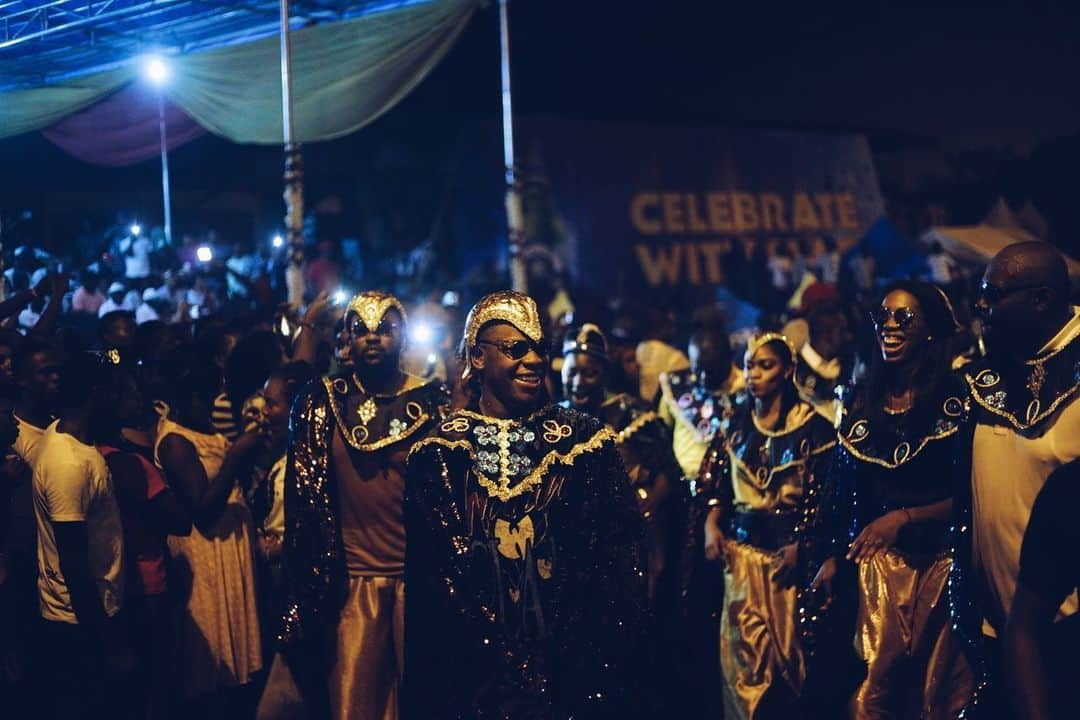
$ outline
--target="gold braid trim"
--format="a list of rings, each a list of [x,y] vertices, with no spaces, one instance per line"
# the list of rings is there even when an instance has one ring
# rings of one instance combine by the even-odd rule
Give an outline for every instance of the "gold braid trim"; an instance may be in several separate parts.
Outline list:
[[[407,439],[423,427],[432,417],[426,412],[420,413],[413,424],[409,426],[396,436],[388,436],[371,443],[358,443],[351,437],[352,433],[345,430],[348,426],[345,422],[333,397],[332,381],[328,377],[324,377],[323,382],[327,389],[329,397],[329,403],[342,436],[346,443],[356,450],[363,452],[374,452]]]
[[[511,500],[531,490],[542,482],[544,476],[555,463],[571,466],[580,455],[597,450],[606,442],[614,441],[615,435],[610,428],[604,427],[589,439],[575,445],[565,453],[552,450],[546,454],[533,470],[512,487],[503,486],[480,473],[475,474],[480,485],[487,490],[490,496],[504,502]],[[470,442],[463,440],[447,440],[441,437],[433,436],[424,439],[415,444],[410,452],[409,457],[427,445],[435,445],[451,449],[464,449],[472,461],[476,462],[475,449]]]
[[[616,433],[615,440],[616,445],[620,445],[626,441],[634,434],[647,424],[660,419],[656,412],[651,410],[643,413],[624,428]]]
[[[1065,402],[1073,397],[1080,388],[1080,384],[1075,384],[1059,396],[1042,412],[1038,414],[1027,424],[1022,423],[1010,412],[996,408],[986,402],[981,396],[972,377],[965,373],[964,377],[971,390],[971,395],[977,404],[989,412],[1005,419],[1017,430],[1022,431],[1030,429],[1051,415]]]
[[[770,430],[761,426],[752,409],[750,412],[750,416],[755,429],[761,434],[769,438],[781,437],[792,433],[800,429],[814,419],[816,415],[812,404],[804,401],[790,408],[788,415],[788,420],[796,410],[799,414],[795,415],[794,420],[795,424],[790,427],[786,426],[778,430]]]
[[[833,440],[811,450],[807,456],[797,458],[787,463],[770,468],[764,484],[758,486],[763,489],[767,488],[775,475],[791,468],[806,464],[808,459],[821,454],[835,447],[837,442]],[[740,467],[751,477],[756,479],[757,475],[756,471],[747,464],[736,454],[734,449],[728,448],[728,455],[733,465]],[[755,485],[759,484],[755,481]]]
[[[406,458],[410,460],[412,456],[424,447],[428,445],[435,445],[451,449],[465,449],[472,457],[473,453],[473,448],[471,443],[465,440],[458,440],[454,441],[435,436],[422,439],[413,445]]]
[[[862,453],[855,446],[845,435],[839,435],[839,442],[850,454],[860,460],[871,463],[890,469],[895,469],[907,463],[920,453],[929,442],[948,437],[958,432],[960,426],[954,425],[950,430],[922,438],[914,449],[899,463],[893,462]]]

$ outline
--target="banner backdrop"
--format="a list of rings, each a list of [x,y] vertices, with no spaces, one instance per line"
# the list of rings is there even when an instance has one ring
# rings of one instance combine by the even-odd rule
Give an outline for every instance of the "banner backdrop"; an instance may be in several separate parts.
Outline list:
[[[805,255],[831,238],[842,251],[856,242],[885,211],[868,145],[862,136],[728,130],[712,128],[648,127],[571,124],[558,121],[526,121],[521,124],[526,150],[526,177],[541,175],[547,180],[564,238],[561,250],[577,283],[604,292],[682,294],[694,288],[706,293],[717,285],[744,285],[751,270],[760,270],[773,247],[789,248],[796,242]]]

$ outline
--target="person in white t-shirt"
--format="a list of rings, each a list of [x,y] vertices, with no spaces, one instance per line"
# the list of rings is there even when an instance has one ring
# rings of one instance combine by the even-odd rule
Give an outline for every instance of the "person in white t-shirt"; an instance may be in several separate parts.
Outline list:
[[[150,275],[151,269],[150,257],[153,244],[149,238],[140,234],[132,239],[125,251],[124,259],[125,263],[125,275],[128,279],[135,280],[145,279]]]
[[[955,279],[957,264],[955,260],[945,252],[940,243],[934,243],[926,260],[930,278],[932,282],[944,288],[948,288]]]
[[[18,436],[13,446],[16,453],[33,468],[37,453],[37,447],[45,430],[53,421],[59,397],[61,361],[58,353],[52,345],[44,340],[27,338],[18,347],[13,357],[13,373],[20,390],[14,413],[18,426]]]
[[[63,684],[43,700],[55,717],[105,717],[125,693],[117,687],[117,679],[132,668],[133,654],[121,629],[119,614],[123,589],[122,527],[108,466],[93,444],[91,402],[94,377],[92,363],[89,358],[76,358],[64,368],[60,419],[49,427],[41,437],[31,479],[38,538],[38,589],[42,622],[41,643],[50,650],[50,674]]]
[[[108,296],[104,303],[101,304],[98,310],[98,317],[104,317],[105,315],[118,310],[134,311],[135,307],[130,303],[126,293],[126,289],[122,282],[113,282],[108,289]]]
[[[147,288],[143,291],[141,301],[135,311],[135,319],[136,323],[141,325],[145,322],[160,320],[160,314],[154,306],[160,303],[156,290],[152,288]]]

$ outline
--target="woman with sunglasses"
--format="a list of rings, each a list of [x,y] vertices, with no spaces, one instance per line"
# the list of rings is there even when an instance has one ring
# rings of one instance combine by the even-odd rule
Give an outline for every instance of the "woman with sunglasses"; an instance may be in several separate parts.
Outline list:
[[[741,396],[707,452],[699,478],[703,493],[698,496],[710,507],[705,523],[705,558],[724,563],[724,593],[719,642],[723,689],[724,717],[745,720],[804,716],[801,700],[806,673],[806,644],[813,640],[814,612],[808,607],[811,597],[805,590],[823,554],[832,553],[827,541],[835,535],[824,527],[829,516],[823,510],[832,494],[828,483],[836,442],[834,429],[810,404],[799,399],[793,380],[796,354],[784,336],[772,332],[752,338],[743,359],[749,395]]]
[[[847,397],[839,423],[837,481],[842,493],[838,507],[847,509],[851,542],[845,557],[857,565],[858,605],[855,648],[868,670],[852,702],[854,718],[954,718],[970,694],[971,675],[949,631],[946,583],[951,563],[946,544],[952,501],[950,474],[964,395],[950,374],[954,338],[959,328],[946,295],[934,285],[907,280],[890,286],[871,315],[877,343],[866,379]],[[829,559],[815,583],[830,591],[838,560]]]

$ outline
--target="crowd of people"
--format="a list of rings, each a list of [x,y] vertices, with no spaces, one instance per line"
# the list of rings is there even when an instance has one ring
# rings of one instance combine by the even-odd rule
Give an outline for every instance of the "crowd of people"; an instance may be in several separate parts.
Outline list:
[[[221,264],[203,252],[164,273],[133,261],[100,292],[101,267],[85,270],[74,292],[65,273],[29,249],[16,256],[0,315],[22,327],[0,333],[0,438],[7,449],[0,479],[0,696],[11,717],[226,718],[613,718],[617,717],[834,718],[1056,718],[1080,712],[1075,502],[1080,482],[1080,310],[1072,305],[1065,260],[1045,243],[1020,243],[1002,250],[971,289],[911,279],[841,294],[833,281],[805,284],[795,311],[765,317],[753,334],[732,336],[716,308],[631,310],[625,305],[567,310],[571,298],[556,284],[481,294],[463,316],[456,291],[403,299],[378,288],[339,298],[340,268],[327,248],[308,271],[311,300],[302,312],[281,305],[273,267],[243,247]],[[124,253],[153,256],[160,248],[130,232]],[[835,282],[838,263],[829,261],[820,273]]]

